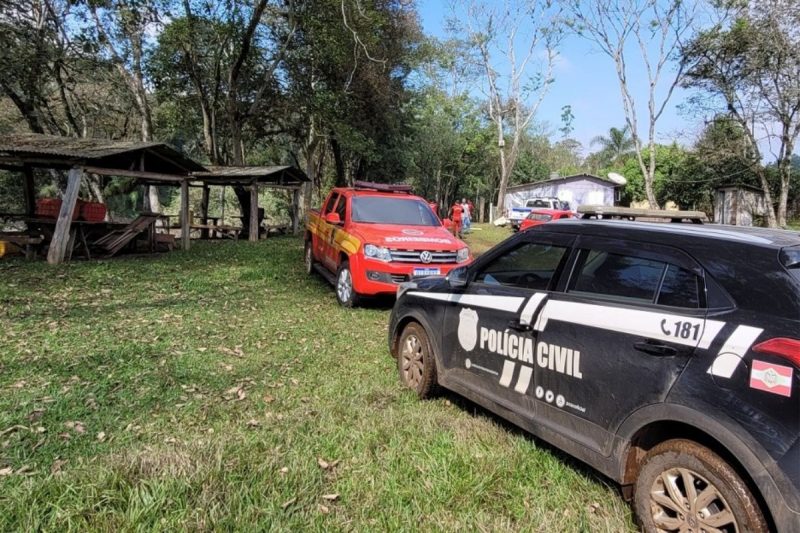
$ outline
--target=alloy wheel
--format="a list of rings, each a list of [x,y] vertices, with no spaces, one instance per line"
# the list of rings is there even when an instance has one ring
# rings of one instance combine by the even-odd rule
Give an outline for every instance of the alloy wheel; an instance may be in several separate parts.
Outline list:
[[[650,491],[651,509],[653,519],[659,531],[670,532],[675,531],[683,533],[731,533],[740,531],[736,518],[719,490],[706,479],[697,473],[687,468],[670,468],[657,477]]]

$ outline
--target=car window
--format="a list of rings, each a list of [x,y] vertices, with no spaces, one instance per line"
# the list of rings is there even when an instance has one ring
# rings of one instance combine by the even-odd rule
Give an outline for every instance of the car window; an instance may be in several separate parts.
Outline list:
[[[689,271],[673,265],[668,265],[659,293],[657,303],[660,305],[689,308],[696,308],[700,307],[699,287],[699,277]]]
[[[330,197],[324,206],[322,211],[322,215],[326,215],[332,211],[340,195],[337,193],[330,196]]]
[[[527,217],[531,220],[542,221],[550,221],[552,218],[552,216],[548,214],[540,213],[532,213]]]
[[[649,302],[653,302],[666,265],[659,261],[595,250],[583,251],[583,261],[577,276],[572,280],[570,292],[589,293],[613,297]]]
[[[340,199],[336,205],[335,211],[339,216],[340,219],[343,223],[346,219],[346,212],[347,198],[344,196],[340,196]]]
[[[527,202],[527,207],[538,208],[548,208],[550,207],[550,203],[549,201],[541,200],[531,200]]]
[[[537,243],[525,243],[490,262],[475,278],[477,282],[493,285],[502,285],[534,290],[547,290],[550,286],[555,273],[566,253],[566,247]]]

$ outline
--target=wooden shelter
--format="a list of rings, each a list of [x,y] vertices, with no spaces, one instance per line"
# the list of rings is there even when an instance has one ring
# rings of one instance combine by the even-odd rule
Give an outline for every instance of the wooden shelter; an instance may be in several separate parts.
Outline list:
[[[232,186],[239,186],[246,187],[250,192],[250,199],[248,229],[249,240],[254,241],[259,239],[258,196],[259,188],[267,188],[288,190],[292,191],[292,208],[291,213],[293,234],[299,231],[300,207],[300,191],[302,187],[309,179],[301,170],[291,166],[253,166],[231,167],[209,166],[207,171],[193,172],[192,177],[194,182],[203,188],[202,203],[202,210],[203,224],[207,225],[209,195],[209,185]]]
[[[188,188],[192,172],[207,171],[205,167],[165,144],[51,136],[38,134],[0,135],[0,168],[23,173],[25,180],[24,192],[27,217],[33,217],[35,209],[35,190],[33,176],[33,168],[68,170],[67,187],[62,199],[61,209],[56,222],[47,257],[49,263],[59,263],[64,260],[68,244],[73,211],[77,201],[81,183],[86,172],[104,176],[114,176],[129,177],[155,184],[181,186],[181,226],[182,248],[189,249]]]

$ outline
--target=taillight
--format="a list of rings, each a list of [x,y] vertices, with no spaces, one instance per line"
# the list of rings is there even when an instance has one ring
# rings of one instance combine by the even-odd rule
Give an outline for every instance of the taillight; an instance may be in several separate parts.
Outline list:
[[[800,340],[788,338],[773,338],[758,344],[752,348],[754,352],[769,354],[778,356],[788,360],[800,368]]]

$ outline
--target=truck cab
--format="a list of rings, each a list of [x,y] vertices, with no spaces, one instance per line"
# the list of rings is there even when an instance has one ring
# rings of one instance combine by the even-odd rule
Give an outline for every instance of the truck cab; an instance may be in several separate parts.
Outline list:
[[[357,182],[354,187],[334,188],[323,203],[321,209],[310,212],[305,234],[305,266],[308,273],[317,272],[335,286],[337,299],[342,306],[351,307],[357,304],[361,297],[384,294],[395,294],[400,283],[427,276],[444,276],[452,269],[469,263],[472,257],[466,244],[451,234],[423,198],[413,195],[410,186]]]
[[[514,231],[519,231],[520,227],[522,223],[534,209],[542,209],[558,211],[569,211],[571,208],[568,202],[562,201],[555,197],[537,197],[528,199],[523,207],[512,207],[508,214],[508,218]]]

